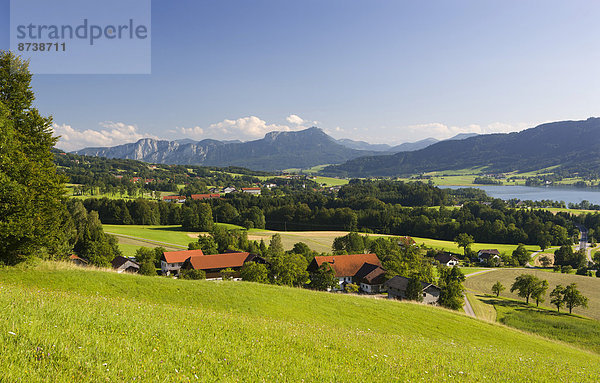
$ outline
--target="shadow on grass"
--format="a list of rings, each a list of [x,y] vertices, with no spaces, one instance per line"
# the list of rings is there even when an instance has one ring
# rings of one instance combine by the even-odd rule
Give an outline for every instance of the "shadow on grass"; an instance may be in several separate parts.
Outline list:
[[[496,297],[485,294],[477,294],[476,296],[481,302],[495,307],[499,307],[511,309],[518,312],[523,312],[527,311],[532,312],[537,312],[541,314],[560,317],[576,316],[577,315],[572,315],[567,312],[558,312],[554,310],[550,310],[545,308],[536,307],[535,305],[524,302],[511,299],[505,298]]]
[[[176,227],[148,227],[147,229],[151,230],[166,231],[184,232],[188,232],[188,230],[185,230],[180,226]]]

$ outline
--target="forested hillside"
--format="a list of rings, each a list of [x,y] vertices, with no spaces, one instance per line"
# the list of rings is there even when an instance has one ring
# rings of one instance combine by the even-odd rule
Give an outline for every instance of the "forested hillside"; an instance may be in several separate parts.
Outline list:
[[[545,124],[516,133],[482,135],[456,141],[442,141],[419,151],[400,153],[394,155],[363,157],[352,160],[340,165],[334,165],[323,169],[324,174],[341,176],[364,177],[410,175],[424,172],[479,167],[485,167],[486,172],[532,171],[557,166],[552,171],[556,173],[575,174],[597,178],[600,173],[600,118],[590,118],[584,121],[564,121]]]

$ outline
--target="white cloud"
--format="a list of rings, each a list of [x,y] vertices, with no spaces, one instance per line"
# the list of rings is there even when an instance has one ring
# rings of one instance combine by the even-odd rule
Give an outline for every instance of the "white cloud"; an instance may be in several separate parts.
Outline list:
[[[521,131],[535,125],[524,123],[508,124],[506,123],[496,122],[486,125],[471,124],[464,126],[455,126],[438,123],[426,123],[388,129],[384,128],[381,130],[390,130],[396,133],[389,137],[391,142],[412,142],[431,137],[442,140],[453,137],[461,133],[474,133],[481,134],[504,133]]]
[[[53,127],[55,134],[61,136],[56,146],[61,149],[68,151],[76,150],[86,147],[113,146],[136,141],[142,138],[154,136],[140,132],[136,125],[128,125],[121,122],[109,122],[99,123],[102,129],[98,130],[88,129],[83,131],[75,130],[72,126],[65,124],[60,125],[55,123]]]
[[[304,120],[300,117],[298,115],[292,114],[286,118],[286,121],[291,124],[299,125],[304,123]]]
[[[169,131],[175,139],[180,138],[183,136],[195,139],[203,139],[208,138],[225,140],[252,140],[262,138],[266,134],[273,131],[294,131],[308,128],[303,123],[308,122],[296,115],[292,114],[285,119],[289,124],[268,123],[264,120],[255,116],[251,116],[234,119],[228,119],[212,124],[205,128],[197,126],[193,128],[178,127]]]

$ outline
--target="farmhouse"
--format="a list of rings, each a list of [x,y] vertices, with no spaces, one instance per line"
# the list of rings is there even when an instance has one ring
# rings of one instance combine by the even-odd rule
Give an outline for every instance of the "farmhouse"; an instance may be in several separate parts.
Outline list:
[[[189,258],[193,256],[200,256],[204,255],[202,250],[189,250],[185,251],[164,252],[161,258],[161,271],[163,275],[178,274],[184,262]]]
[[[500,254],[498,250],[496,249],[487,249],[483,250],[480,250],[477,255],[478,257],[479,262],[484,262],[488,261],[492,259],[500,259]]]
[[[399,299],[401,300],[406,299],[406,291],[410,278],[400,276],[396,276],[384,283],[384,286],[387,290],[389,299]],[[423,298],[423,303],[433,304],[437,304],[441,292],[440,288],[432,284],[424,282],[421,282]]]
[[[379,292],[383,283],[382,276],[385,271],[381,267],[381,263],[376,254],[355,254],[351,255],[323,256],[316,256],[307,268],[309,272],[316,272],[322,264],[326,262],[330,264],[335,273],[335,277],[339,280],[339,287],[333,290],[343,290],[346,284],[353,283],[360,284],[362,291],[370,293]]]
[[[221,271],[228,268],[235,270],[234,278],[240,278],[239,271],[245,263],[250,262],[265,263],[264,259],[255,255],[245,252],[232,252],[234,253],[229,253],[210,255],[198,255],[187,258],[182,267],[182,269],[187,270],[191,269],[196,270],[203,270],[206,274],[206,279],[221,279]]]
[[[237,191],[235,187],[225,187],[222,191],[222,193],[227,194],[234,192],[236,192]]]
[[[459,260],[450,253],[444,252],[440,252],[436,254],[435,259],[436,260],[441,264],[450,267],[452,267],[459,264]]]
[[[111,264],[113,269],[119,273],[127,272],[132,273],[136,273],[139,271],[140,265],[136,262],[128,258],[122,256],[118,256],[112,260]]]
[[[367,293],[379,293],[383,291],[383,287],[385,282],[385,275],[386,271],[382,267],[369,263],[365,263],[358,271],[355,276],[354,281],[359,284],[361,290]]]
[[[260,195],[261,193],[261,188],[259,187],[251,187],[249,188],[242,188],[242,192],[245,193],[256,195]]]
[[[164,202],[183,203],[186,201],[186,197],[184,196],[164,196],[163,199]]]

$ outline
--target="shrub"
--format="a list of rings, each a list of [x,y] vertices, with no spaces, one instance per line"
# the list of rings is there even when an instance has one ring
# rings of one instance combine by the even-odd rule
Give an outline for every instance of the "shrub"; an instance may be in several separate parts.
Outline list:
[[[202,270],[192,270],[194,269],[184,270],[182,269],[180,272],[180,279],[199,280],[206,279],[206,273]]]
[[[234,270],[230,268],[225,268],[227,269],[221,270],[220,274],[222,279],[225,280],[232,280],[234,276],[235,272]]]
[[[359,289],[359,287],[357,284],[349,283],[350,284],[346,284],[345,289],[346,292],[349,293],[358,293]]]
[[[563,273],[568,274],[572,272],[573,268],[571,266],[567,265],[568,266],[562,266],[561,271]]]

